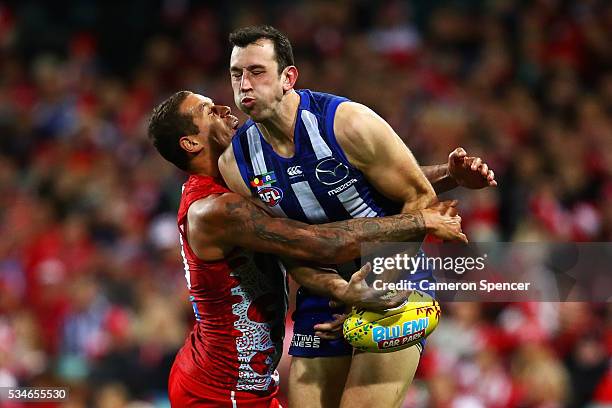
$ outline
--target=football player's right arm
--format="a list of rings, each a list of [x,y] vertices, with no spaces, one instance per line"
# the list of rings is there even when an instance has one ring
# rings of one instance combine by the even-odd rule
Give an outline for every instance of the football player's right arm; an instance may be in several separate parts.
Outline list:
[[[428,231],[422,210],[416,210],[412,212],[384,218],[365,218],[318,225],[311,225],[288,219],[271,217],[251,200],[234,193],[226,193],[196,201],[189,208],[187,234],[190,246],[198,257],[205,260],[221,259],[235,247],[241,247],[258,252],[269,253],[297,259],[329,264],[346,262],[359,257],[361,242],[366,241],[403,241],[419,236]],[[432,219],[437,216],[432,212],[426,215]],[[454,227],[449,223],[449,229]]]

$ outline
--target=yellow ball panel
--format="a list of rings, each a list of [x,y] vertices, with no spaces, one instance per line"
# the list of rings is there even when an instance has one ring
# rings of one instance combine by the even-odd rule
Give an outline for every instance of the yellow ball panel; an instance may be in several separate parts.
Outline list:
[[[354,347],[363,351],[383,353],[400,350],[414,345],[431,334],[437,326],[441,315],[441,309],[439,303],[428,294],[418,291],[413,291],[408,298],[407,302],[396,308],[387,310],[383,313],[374,312],[363,309],[353,309],[345,321],[343,327],[344,338]]]

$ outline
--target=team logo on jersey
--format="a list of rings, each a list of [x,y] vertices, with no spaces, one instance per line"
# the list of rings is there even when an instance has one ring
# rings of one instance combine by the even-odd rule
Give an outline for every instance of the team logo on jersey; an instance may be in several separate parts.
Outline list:
[[[304,175],[303,174],[303,170],[302,172],[301,166],[292,166],[287,169],[287,174],[291,177],[295,177]]]
[[[275,176],[274,171],[259,175],[258,175],[252,178],[250,182],[251,186],[254,187],[258,188],[258,189],[262,187],[268,186],[277,181]]]
[[[270,207],[274,207],[274,206],[278,205],[283,198],[283,194],[282,190],[276,187],[270,186],[265,186],[267,187],[259,188],[258,193],[260,198],[264,203]]]
[[[318,163],[315,170],[315,174],[318,181],[325,185],[334,185],[346,179],[349,175],[349,171],[348,167],[334,158],[330,157],[323,160]]]

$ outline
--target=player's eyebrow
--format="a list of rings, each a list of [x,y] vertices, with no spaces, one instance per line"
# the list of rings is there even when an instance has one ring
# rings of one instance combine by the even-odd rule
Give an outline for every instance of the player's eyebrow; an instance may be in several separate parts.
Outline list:
[[[246,67],[247,70],[250,71],[257,69],[265,69],[267,68],[263,65],[259,64],[253,64]],[[230,71],[236,72],[237,71],[242,71],[242,69],[236,66],[231,66],[230,69]]]
[[[203,112],[206,107],[210,107],[213,105],[211,101],[207,100],[207,101],[202,102],[193,108],[193,111],[200,113]]]

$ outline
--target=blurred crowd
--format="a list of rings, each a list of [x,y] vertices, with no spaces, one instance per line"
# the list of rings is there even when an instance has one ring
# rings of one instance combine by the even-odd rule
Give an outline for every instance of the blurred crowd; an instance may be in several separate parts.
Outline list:
[[[77,1],[0,3],[0,386],[69,385],[72,398],[62,407],[166,407],[166,380],[173,358],[193,322],[179,253],[175,216],[184,175],[157,156],[146,136],[147,115],[158,102],[177,90],[188,88],[233,107],[228,70],[228,32],[239,26],[263,23],[275,25],[291,38],[300,75],[297,86],[343,95],[372,107],[392,125],[423,165],[442,163],[457,145],[486,159],[499,181],[499,187],[475,192],[458,189],[450,195],[459,199],[465,231],[472,241],[612,241],[612,2],[601,0],[312,1],[260,1],[193,4],[186,0],[101,2]],[[459,303],[446,306],[443,321],[429,341],[417,377],[406,401],[406,407],[594,407],[612,403],[612,307],[606,304],[564,303],[483,304]]]

